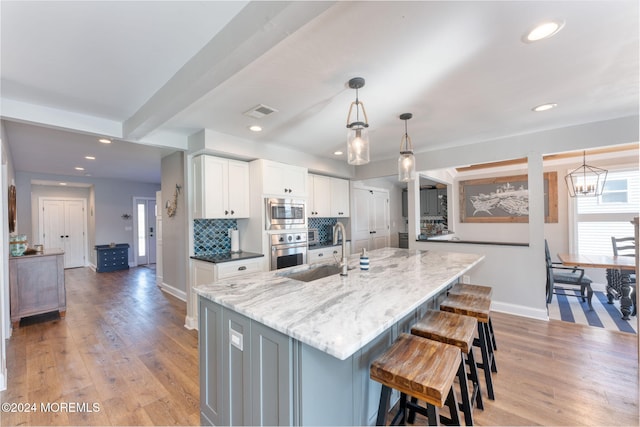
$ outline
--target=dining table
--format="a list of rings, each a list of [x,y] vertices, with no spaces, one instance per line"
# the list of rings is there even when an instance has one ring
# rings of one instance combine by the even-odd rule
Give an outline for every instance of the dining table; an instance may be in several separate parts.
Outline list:
[[[584,254],[575,253],[558,253],[558,257],[563,265],[572,267],[603,268],[607,270],[606,274],[607,278],[607,299],[611,305],[615,299],[620,299],[620,309],[624,320],[629,320],[632,310],[632,306],[635,306],[634,315],[637,310],[637,305],[635,287],[635,283],[632,284],[630,276],[636,269],[636,260],[634,256],[623,256]]]

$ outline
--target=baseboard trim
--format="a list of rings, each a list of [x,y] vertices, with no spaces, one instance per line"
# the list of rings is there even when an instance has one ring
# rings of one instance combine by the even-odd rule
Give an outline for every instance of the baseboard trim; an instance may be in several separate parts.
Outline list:
[[[191,330],[198,330],[198,323],[196,318],[190,316],[186,316],[185,321],[185,328]]]
[[[180,290],[167,284],[163,282],[159,284],[160,289],[165,292],[185,302],[186,302],[186,295],[185,291]]]
[[[492,301],[491,311],[494,311],[513,315],[547,321],[549,320],[548,312],[546,308],[544,309],[537,309],[525,306],[518,305],[500,302],[496,301]]]
[[[7,371],[8,370],[4,369],[0,372],[0,391],[3,391],[7,389]]]

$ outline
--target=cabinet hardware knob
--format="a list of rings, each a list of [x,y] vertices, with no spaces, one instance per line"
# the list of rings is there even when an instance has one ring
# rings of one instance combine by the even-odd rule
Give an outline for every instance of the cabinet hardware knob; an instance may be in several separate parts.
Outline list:
[[[231,210],[231,214],[233,215],[235,213],[234,210]]]
[[[245,266],[240,266],[239,268],[238,266],[238,271],[241,271],[246,270],[247,267]]]
[[[319,257],[323,257],[324,254],[323,253],[319,253],[318,256]]]
[[[228,210],[226,210],[224,211],[225,215],[228,215],[229,214]]]

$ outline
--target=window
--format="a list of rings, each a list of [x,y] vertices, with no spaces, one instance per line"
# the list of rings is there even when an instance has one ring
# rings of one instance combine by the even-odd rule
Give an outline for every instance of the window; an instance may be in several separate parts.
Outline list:
[[[633,217],[638,215],[638,211],[640,204],[640,179],[637,168],[633,170],[610,170],[601,197],[575,197],[575,205],[577,252],[587,254],[612,255],[611,236],[619,237],[634,236],[633,226],[630,221]]]

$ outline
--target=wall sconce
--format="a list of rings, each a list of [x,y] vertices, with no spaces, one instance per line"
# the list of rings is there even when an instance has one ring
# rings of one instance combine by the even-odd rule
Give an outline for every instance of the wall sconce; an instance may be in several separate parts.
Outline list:
[[[405,122],[405,132],[401,139],[400,146],[400,155],[398,159],[398,179],[402,182],[407,182],[415,179],[415,156],[414,158],[412,143],[407,131],[407,121],[412,118],[412,113],[404,113],[398,117]]]
[[[128,220],[130,219],[132,215],[127,213],[125,213],[121,215],[121,218],[124,220]]]
[[[348,149],[347,154],[348,160],[348,164],[353,165],[361,165],[369,163],[370,159],[369,152],[369,146],[368,129],[369,126],[364,104],[358,100],[358,89],[364,86],[365,82],[364,78],[356,77],[348,81],[349,88],[356,89],[356,100],[350,104],[347,120],[347,126],[348,130],[347,137]],[[356,118],[354,122],[350,122],[352,110],[355,104],[356,110]],[[364,123],[359,116],[361,106],[364,119]]]

